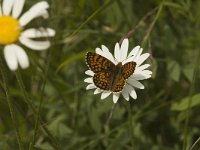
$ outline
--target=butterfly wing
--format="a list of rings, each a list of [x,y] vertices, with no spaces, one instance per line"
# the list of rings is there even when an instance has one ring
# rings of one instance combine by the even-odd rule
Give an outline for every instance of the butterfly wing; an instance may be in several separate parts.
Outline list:
[[[132,61],[133,62],[129,62],[123,65],[122,68],[121,73],[123,77],[125,80],[129,78],[134,72],[135,71],[136,63]]]
[[[125,80],[122,74],[118,74],[115,79],[115,81],[113,85],[112,86],[112,91],[115,92],[119,92],[123,90],[125,84]]]
[[[111,61],[104,57],[96,53],[90,52],[89,51],[86,55],[86,64],[88,65],[89,69],[93,71],[95,73],[96,73],[104,71],[109,70],[115,67],[115,66]]]
[[[103,72],[99,72],[94,75],[93,77],[93,81],[95,85],[99,88],[103,90],[110,90],[110,87],[112,79],[111,80],[112,76],[112,73],[107,71],[108,72],[104,71]]]

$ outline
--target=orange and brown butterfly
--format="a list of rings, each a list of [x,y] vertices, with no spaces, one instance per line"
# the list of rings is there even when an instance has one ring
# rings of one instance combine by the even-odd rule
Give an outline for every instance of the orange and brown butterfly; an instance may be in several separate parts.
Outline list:
[[[94,72],[93,81],[96,86],[102,90],[110,91],[114,92],[118,92],[122,91],[126,83],[126,81],[134,72],[136,66],[136,62],[131,61],[122,65],[122,62],[120,62],[116,65],[112,62],[106,58],[96,53],[92,52],[88,52],[86,55],[86,63],[90,70],[91,70]]]

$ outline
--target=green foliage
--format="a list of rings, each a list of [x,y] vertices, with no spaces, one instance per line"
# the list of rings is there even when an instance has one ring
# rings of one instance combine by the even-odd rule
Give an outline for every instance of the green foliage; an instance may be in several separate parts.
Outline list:
[[[169,73],[169,78],[170,76],[172,80],[173,78],[173,80],[178,82],[180,78],[180,73],[181,71],[180,66],[176,61],[170,60],[169,61],[167,65],[167,69]]]
[[[0,70],[0,150],[19,150],[18,141],[21,137],[21,147],[26,150],[30,148],[30,150],[95,150],[93,149],[102,150],[106,149],[111,150],[120,150],[124,149],[131,150],[185,150],[190,148],[199,137],[200,129],[200,120],[198,116],[200,104],[200,78],[199,74],[200,66],[199,58],[200,48],[200,0],[157,0],[153,1],[141,0],[67,0],[47,0],[50,5],[50,19],[46,22],[39,19],[32,21],[31,27],[47,26],[55,29],[57,33],[55,38],[51,39],[52,45],[48,51],[42,52],[36,52],[25,48],[29,56],[31,66],[27,69],[16,72],[12,72],[8,69],[3,57],[3,46],[0,47],[0,56],[2,60]],[[130,48],[139,45],[143,46],[145,52],[152,53],[148,62],[151,66],[150,70],[153,70],[153,78],[142,82],[145,86],[145,90],[136,90],[138,96],[137,100],[130,100],[130,111],[127,107],[129,103],[120,97],[119,102],[113,107],[112,97],[108,97],[105,101],[101,101],[99,95],[94,95],[92,91],[85,91],[86,84],[82,81],[86,78],[85,72],[87,68],[84,61],[84,56],[87,51],[94,51],[95,48],[105,44],[113,53],[115,43],[120,41],[123,37],[129,37],[130,41]],[[8,100],[10,100],[14,115],[14,126],[8,105]],[[36,2],[27,0],[25,9],[29,7]],[[199,141],[192,150],[200,148]],[[111,112],[114,114],[109,118]]]
[[[178,103],[174,103],[172,106],[172,110],[183,111],[187,109],[188,109],[188,107],[191,100],[190,108],[191,107],[192,107],[200,105],[200,94],[197,94],[192,97],[188,97],[184,98]]]

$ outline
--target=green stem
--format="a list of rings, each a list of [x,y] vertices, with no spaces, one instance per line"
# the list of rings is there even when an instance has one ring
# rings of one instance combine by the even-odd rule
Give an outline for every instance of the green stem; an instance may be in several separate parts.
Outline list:
[[[151,32],[156,22],[160,15],[163,8],[163,6],[164,0],[160,5],[157,12],[155,17],[151,24],[149,26],[146,32],[142,42],[142,46],[143,48],[145,44],[150,35]]]
[[[91,145],[95,145],[94,144],[106,139],[106,138],[110,137],[108,136],[110,135],[115,132],[116,132],[122,128],[126,126],[127,126],[128,122],[127,121],[123,123],[118,126],[117,127],[112,129],[108,132],[100,136],[96,137],[96,136],[91,138],[90,142],[86,144],[81,147],[82,150],[86,149],[87,150],[91,147],[93,146]]]
[[[37,118],[38,114],[39,116],[39,122],[41,127],[45,132],[48,136],[49,140],[50,140],[53,147],[57,150],[61,150],[61,147],[59,143],[58,142],[47,128],[43,122],[40,116],[37,112],[32,103],[28,97],[28,95],[26,91],[22,80],[21,75],[19,71],[16,72],[16,77],[18,82],[23,94],[24,100],[28,105],[32,111],[35,118]]]
[[[47,77],[49,68],[51,55],[51,50],[48,58],[50,58],[46,60],[48,60],[46,67],[47,66],[45,70],[44,77],[41,89],[41,93],[39,106],[37,114],[36,122],[35,125],[33,138],[31,144],[30,142],[29,150],[33,150],[33,149],[35,142],[36,137],[39,126],[39,124],[40,114],[43,102],[44,93],[46,82]]]
[[[109,126],[110,121],[113,115],[113,113],[116,107],[116,106],[115,102],[112,107],[108,117],[104,126],[105,132],[106,134],[108,132]]]
[[[76,129],[77,119],[79,111],[80,103],[78,96],[79,96],[77,92],[74,92],[74,107],[72,121],[71,126],[75,129]],[[78,83],[78,78],[76,73],[74,76],[74,85],[77,85]],[[74,67],[77,68],[77,67],[74,63]]]
[[[189,93],[189,97],[188,106],[186,112],[186,118],[184,128],[184,137],[183,146],[183,150],[186,150],[187,148],[187,137],[188,133],[189,121],[191,106],[193,93],[194,93],[196,80],[198,69],[200,62],[200,51],[199,49],[197,57],[195,61],[195,65],[194,70],[193,78],[191,86]]]
[[[6,98],[8,105],[12,121],[13,125],[14,126],[17,139],[17,140],[19,147],[20,150],[23,150],[21,137],[20,136],[19,131],[17,127],[16,118],[13,107],[10,97],[9,92],[9,88],[8,90],[6,76],[4,73],[4,65],[3,67],[1,56],[0,58],[0,70],[2,75],[3,81],[3,89],[5,90]]]
[[[129,32],[128,30],[128,34],[127,32],[126,34],[120,41],[121,44],[123,40],[123,39],[132,37],[133,35],[136,31],[143,23],[146,19],[154,13],[155,13],[158,8],[158,7],[155,8],[145,14],[142,18],[142,20],[141,18],[137,24],[136,24],[134,28],[132,28]]]
[[[199,141],[200,143],[200,136],[193,144],[189,150],[192,150],[198,143]]]
[[[77,34],[84,26],[98,14],[113,2],[112,0],[109,0],[107,1],[99,8],[93,13],[79,26],[70,36],[73,36]]]

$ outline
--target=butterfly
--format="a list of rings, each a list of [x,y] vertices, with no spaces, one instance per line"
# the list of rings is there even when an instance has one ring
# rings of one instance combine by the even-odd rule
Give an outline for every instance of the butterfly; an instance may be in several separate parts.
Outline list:
[[[90,70],[91,70],[94,72],[93,81],[95,85],[99,88],[103,90],[115,92],[119,92],[123,90],[125,84],[127,79],[133,74],[136,66],[136,62],[131,61],[122,65],[122,62],[120,62],[116,65],[112,62],[106,58],[96,53],[92,52],[88,52],[86,55],[86,63]]]

